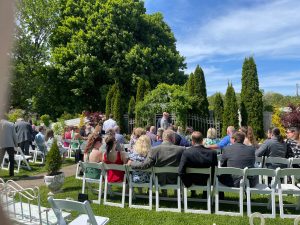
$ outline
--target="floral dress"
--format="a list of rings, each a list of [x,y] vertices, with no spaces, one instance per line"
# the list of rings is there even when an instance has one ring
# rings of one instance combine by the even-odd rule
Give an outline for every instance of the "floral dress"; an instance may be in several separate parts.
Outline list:
[[[134,183],[148,183],[150,179],[150,173],[141,171],[133,171],[132,174],[132,179]],[[145,156],[142,156],[133,151],[129,155],[129,159],[133,161],[142,162],[144,162],[146,158]]]
[[[287,154],[287,157],[291,157],[300,158],[300,143],[298,141],[290,139],[289,139],[286,141],[288,149],[287,152],[288,150]]]

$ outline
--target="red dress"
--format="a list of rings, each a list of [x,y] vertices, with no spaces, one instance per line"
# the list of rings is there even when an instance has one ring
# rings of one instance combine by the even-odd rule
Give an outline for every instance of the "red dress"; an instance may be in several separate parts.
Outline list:
[[[108,173],[108,182],[123,182],[125,172],[123,171],[113,170],[109,170]],[[123,165],[123,161],[121,159],[121,153],[119,152],[117,152],[117,158],[115,162],[111,162],[107,160],[107,157],[105,152],[103,162],[107,164],[116,164]]]
[[[71,140],[72,139],[71,132],[69,131],[67,132],[65,132],[64,137],[64,139],[68,139]],[[69,147],[70,143],[66,142],[64,142],[64,147]]]

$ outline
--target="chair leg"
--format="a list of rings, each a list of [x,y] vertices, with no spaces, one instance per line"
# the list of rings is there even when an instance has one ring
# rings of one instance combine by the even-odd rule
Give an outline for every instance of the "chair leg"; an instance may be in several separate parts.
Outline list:
[[[279,204],[280,214],[280,218],[284,218],[284,214],[283,203],[283,199],[282,192],[279,188],[278,192],[279,198]]]
[[[210,184],[208,188],[207,186],[207,209],[209,214],[211,214],[211,189]]]
[[[180,188],[181,187],[177,188],[177,195],[178,209],[180,213],[181,210],[181,193]]]
[[[107,200],[107,189],[108,185],[107,174],[105,176],[105,181],[104,194],[104,204],[106,204]]]
[[[240,196],[238,197],[240,197],[239,201],[240,207],[240,215],[243,216],[243,190],[241,187],[240,192]]]
[[[122,208],[126,207],[125,206],[125,198],[126,184],[126,176],[123,177],[125,177],[123,182],[122,197]]]
[[[159,207],[159,191],[157,177],[154,179],[156,179],[155,182],[156,182],[155,186],[156,192],[156,211],[158,211]]]
[[[149,192],[149,210],[152,210],[152,183],[150,183]]]
[[[247,198],[246,196],[247,200],[247,214],[249,218],[251,214],[251,196],[249,188],[247,188],[246,192]]]
[[[183,195],[184,193],[183,197],[184,201],[184,212],[186,212],[188,207],[187,204],[188,204],[187,201],[188,196],[186,195],[188,195],[188,191],[186,187],[184,187],[183,193],[184,191]]]

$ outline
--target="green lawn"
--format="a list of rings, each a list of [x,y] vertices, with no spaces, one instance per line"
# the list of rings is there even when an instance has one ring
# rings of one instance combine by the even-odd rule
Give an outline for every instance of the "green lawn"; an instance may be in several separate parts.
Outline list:
[[[222,225],[249,224],[249,221],[245,211],[244,217],[222,216],[213,214],[209,215],[201,214],[162,212],[156,212],[154,206],[152,211],[140,209],[133,209],[129,208],[127,203],[125,208],[114,207],[92,204],[93,212],[97,215],[105,216],[110,218],[110,224],[114,224],[119,225],[128,224],[132,225],[137,224],[158,224],[162,225],[187,224],[211,224]],[[81,181],[77,180],[73,177],[68,177],[65,181],[62,192],[55,195],[54,198],[70,198],[77,199],[77,195],[81,192]],[[282,219],[278,218],[279,209],[277,209],[277,219],[266,219],[266,224],[284,225],[293,224],[293,220],[289,219]],[[44,186],[40,188],[41,192],[42,206],[48,206],[47,197],[48,189]],[[228,210],[232,209],[236,210],[238,206],[227,206],[223,205],[222,209],[226,208]],[[295,202],[295,197],[289,196],[285,198],[289,202]],[[97,196],[92,194],[90,190],[89,195],[89,199],[96,199]],[[171,205],[176,204],[168,202],[164,203],[162,201],[162,205]],[[265,207],[255,210],[261,212],[266,210]],[[258,199],[262,196],[253,196]],[[126,202],[128,203],[128,198],[126,198]],[[257,220],[255,224],[259,224]],[[244,210],[246,210],[245,206]]]
[[[31,167],[31,171],[30,171],[25,168],[20,168],[20,172],[18,173],[17,174],[15,170],[14,178],[9,176],[9,171],[7,170],[0,170],[0,177],[4,179],[5,180],[11,179],[15,180],[19,180],[26,177],[39,174],[45,172],[46,172],[45,167],[44,165],[32,163],[29,163],[30,167]],[[73,165],[74,163],[74,159],[65,159],[62,166],[64,167],[69,165]],[[16,166],[15,168],[17,168]]]

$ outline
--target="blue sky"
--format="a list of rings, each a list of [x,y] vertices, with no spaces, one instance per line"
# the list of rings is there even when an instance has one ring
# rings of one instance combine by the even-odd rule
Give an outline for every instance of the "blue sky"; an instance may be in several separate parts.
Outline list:
[[[148,15],[159,11],[163,14],[165,22],[171,27],[177,41],[177,50],[186,58],[187,68],[185,72],[189,74],[196,69],[197,63],[201,66],[204,72],[206,81],[208,96],[218,91],[225,93],[228,81],[232,82],[236,92],[240,92],[241,86],[241,77],[243,61],[245,57],[253,56],[256,62],[260,84],[260,88],[267,92],[277,92],[286,95],[290,95],[294,96],[296,93],[296,83],[300,84],[300,0],[146,0],[145,5]]]

